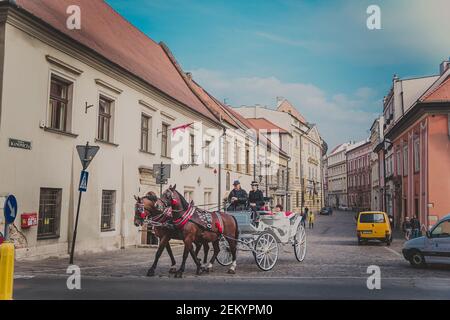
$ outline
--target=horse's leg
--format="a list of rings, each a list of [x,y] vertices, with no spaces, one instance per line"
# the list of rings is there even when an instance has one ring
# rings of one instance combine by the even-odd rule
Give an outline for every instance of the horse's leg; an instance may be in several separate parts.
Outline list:
[[[203,262],[202,270],[206,271],[207,269],[206,270],[207,265],[209,250],[210,249],[209,246],[208,242],[205,241],[203,244],[204,251],[204,255]]]
[[[169,273],[175,273],[176,271],[176,263],[171,247],[169,242],[167,242],[166,249],[168,253],[171,260],[171,268],[169,269]]]
[[[233,239],[228,239],[228,244],[229,242],[230,249],[232,256],[232,263],[228,271],[228,273],[233,274],[235,274],[235,270],[237,263],[236,264],[237,248],[237,241]]]
[[[168,243],[169,237],[165,236],[164,236],[160,239],[160,243],[157,250],[154,261],[147,273],[147,276],[154,276],[156,267],[159,259],[163,251],[166,247]]]
[[[207,267],[207,272],[212,272],[213,270],[213,264],[215,261],[220,251],[219,243],[219,239],[218,239],[212,243],[214,251],[213,256],[212,256],[210,261]]]
[[[202,243],[196,242],[195,243],[196,245],[195,254],[198,260],[198,255],[200,250],[202,246]]]
[[[201,262],[198,258],[193,249],[193,246],[189,251],[193,259],[196,264],[197,268],[196,275],[200,275],[201,273]]]
[[[195,263],[196,263],[198,270],[199,268],[199,263],[197,258],[193,249],[193,241],[192,237],[187,236],[184,240],[184,249],[182,262],[179,269],[178,270],[175,275],[176,278],[181,278],[184,271],[187,258],[190,252],[193,257]]]

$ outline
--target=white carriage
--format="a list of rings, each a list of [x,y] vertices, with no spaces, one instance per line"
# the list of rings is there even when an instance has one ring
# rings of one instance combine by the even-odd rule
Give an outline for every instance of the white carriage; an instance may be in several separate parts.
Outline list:
[[[296,259],[300,262],[304,260],[306,253],[306,232],[301,222],[302,218],[299,214],[282,212],[276,213],[261,211],[257,211],[260,215],[260,220],[256,227],[253,223],[250,210],[243,211],[227,211],[226,213],[232,215],[236,218],[239,228],[238,248],[242,251],[248,251],[252,252],[256,263],[261,270],[268,271],[274,267],[278,259],[279,251],[279,245],[292,245]],[[229,266],[232,262],[231,253],[226,239],[223,236],[220,242],[220,251],[217,258],[218,263],[224,266]]]

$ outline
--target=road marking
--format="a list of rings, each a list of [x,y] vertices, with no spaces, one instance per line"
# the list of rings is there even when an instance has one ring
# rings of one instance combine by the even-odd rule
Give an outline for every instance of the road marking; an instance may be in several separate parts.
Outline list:
[[[36,277],[33,275],[14,275],[14,277],[12,278],[17,279],[30,279]]]
[[[399,253],[396,251],[392,249],[387,247],[382,247],[394,254],[397,255],[397,256],[402,258],[403,256]]]

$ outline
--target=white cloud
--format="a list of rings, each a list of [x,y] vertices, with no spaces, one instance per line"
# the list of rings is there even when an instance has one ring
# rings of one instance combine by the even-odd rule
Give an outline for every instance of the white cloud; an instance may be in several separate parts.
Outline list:
[[[366,106],[376,103],[370,100],[375,94],[371,88],[360,88],[352,95],[340,94],[329,96],[317,86],[311,84],[298,82],[294,83],[283,82],[275,77],[245,77],[231,78],[219,72],[205,69],[192,70],[194,79],[206,89],[218,98],[222,100],[226,98],[228,103],[235,107],[243,105],[251,105],[260,104],[264,106],[273,107],[277,96],[282,96],[288,99],[306,117],[307,121],[317,124],[320,132],[331,148],[339,143],[351,140],[360,140],[368,137],[368,131],[376,114],[364,110]]]

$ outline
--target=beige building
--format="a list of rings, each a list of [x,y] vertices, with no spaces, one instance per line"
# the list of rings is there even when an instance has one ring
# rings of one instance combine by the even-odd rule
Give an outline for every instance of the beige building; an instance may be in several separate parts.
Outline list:
[[[347,207],[348,205],[347,192],[347,167],[346,152],[349,147],[351,147],[352,143],[343,143],[334,148],[326,158],[327,160],[327,171],[328,181],[327,185],[328,191],[328,205],[336,208],[344,206]]]
[[[290,102],[286,99],[279,97],[277,99],[277,105],[275,109],[271,109],[259,106],[241,107],[236,109],[247,118],[266,118],[290,134],[281,137],[283,148],[287,153],[289,157],[289,181],[287,193],[289,200],[288,209],[295,211],[300,211],[307,207],[313,210],[318,211],[323,203],[322,166],[322,154],[326,145],[321,137],[316,125],[308,123],[306,120]]]
[[[1,1],[0,48],[1,83],[0,128],[0,194],[15,194],[19,204],[19,216],[12,231],[22,238],[17,253],[17,257],[67,254],[71,240],[78,195],[78,183],[81,167],[75,147],[87,143],[100,146],[100,150],[88,169],[90,173],[87,192],[83,194],[77,241],[77,251],[96,251],[130,246],[145,242],[133,224],[134,194],[142,195],[150,190],[160,192],[152,173],[153,163],[172,163],[169,184],[177,184],[177,188],[198,204],[218,201],[217,192],[218,176],[213,166],[202,163],[192,166],[183,166],[175,162],[173,150],[176,146],[172,140],[176,127],[198,121],[201,125],[188,126],[189,142],[189,156],[195,162],[194,152],[199,156],[208,140],[217,142],[214,132],[222,132],[222,126],[215,116],[189,88],[163,46],[154,42],[123,19],[106,4],[100,1],[72,1],[83,7],[82,31],[68,29],[65,22],[66,8],[56,1],[17,0],[16,4]],[[38,225],[25,229],[20,229],[20,214],[38,212]],[[30,148],[18,148],[13,139],[21,141]],[[110,21],[107,25],[100,21]]]

